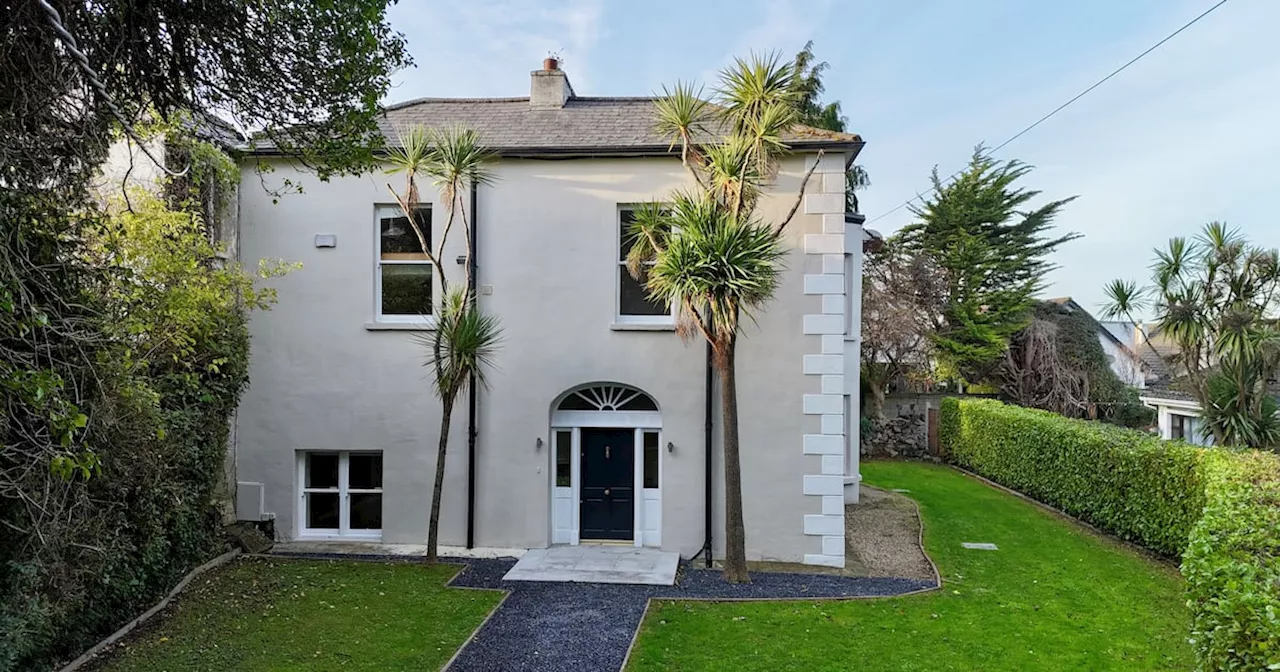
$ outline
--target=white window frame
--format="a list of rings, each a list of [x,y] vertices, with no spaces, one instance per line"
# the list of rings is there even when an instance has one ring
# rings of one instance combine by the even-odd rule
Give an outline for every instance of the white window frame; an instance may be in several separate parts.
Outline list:
[[[622,313],[622,304],[621,293],[623,274],[629,273],[625,259],[618,259],[616,265],[616,272],[614,285],[615,293],[615,323],[622,325],[651,325],[674,326],[677,312],[677,305],[673,302],[668,313],[660,315],[630,315]],[[617,233],[614,248],[615,257],[619,256],[622,248],[624,232],[622,226],[622,212],[627,211],[636,211],[641,205],[624,203],[618,205],[615,213],[614,226]],[[651,261],[645,264],[651,267],[657,262]]]
[[[435,277],[437,270],[429,260],[382,260],[381,255],[381,238],[380,223],[383,218],[389,216],[403,216],[403,209],[397,204],[377,204],[375,208],[373,224],[374,302],[374,318],[376,323],[399,324],[409,324],[434,326],[436,319],[435,315],[387,315],[382,312],[382,267],[390,265],[425,265],[430,269],[432,294],[430,305],[434,308],[439,279]],[[431,234],[433,238],[427,244],[434,244],[434,208],[431,203],[420,203],[418,207],[428,209],[431,214]]]
[[[384,488],[368,489],[354,489],[350,487],[349,470],[351,454],[383,454],[380,450],[335,451],[331,450],[298,450],[296,456],[296,472],[298,495],[297,528],[299,532],[296,538],[314,540],[365,540],[380,541],[382,537],[382,529],[351,529],[350,524],[350,494],[378,494],[384,497],[383,503],[385,512],[385,499]],[[314,493],[336,493],[339,497],[339,526],[336,530],[331,528],[308,528],[307,523],[307,495]],[[306,457],[311,454],[338,454],[339,460],[337,488],[312,488],[306,486]],[[385,460],[383,467],[385,477]]]

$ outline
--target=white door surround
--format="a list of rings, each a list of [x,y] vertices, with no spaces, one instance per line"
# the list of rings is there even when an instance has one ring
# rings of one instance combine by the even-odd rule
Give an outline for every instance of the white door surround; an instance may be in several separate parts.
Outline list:
[[[629,428],[634,430],[633,490],[634,496],[634,546],[661,546],[661,501],[663,437],[661,416],[655,401],[647,394],[633,387],[614,383],[600,383],[581,386],[561,395],[552,406],[549,449],[551,496],[550,500],[551,544],[580,544],[582,430],[596,428]],[[657,472],[649,474],[652,487],[646,487],[646,462]],[[651,457],[656,448],[656,459]],[[648,450],[651,459],[645,459]]]

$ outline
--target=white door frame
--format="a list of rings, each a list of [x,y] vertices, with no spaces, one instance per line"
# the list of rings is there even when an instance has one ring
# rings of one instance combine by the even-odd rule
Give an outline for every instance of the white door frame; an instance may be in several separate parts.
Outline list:
[[[580,545],[580,494],[581,430],[597,428],[630,428],[634,430],[633,473],[633,545],[638,547],[646,545],[660,546],[660,519],[657,533],[645,534],[646,491],[643,487],[644,453],[643,439],[645,431],[658,432],[659,458],[659,486],[656,491],[657,509],[661,511],[662,461],[662,422],[660,413],[648,411],[554,411],[551,420],[549,457],[552,492],[551,501],[551,543],[556,544]],[[570,488],[556,488],[555,483],[556,457],[556,432],[567,430],[571,432],[570,479]],[[570,518],[567,535],[557,526],[555,502],[568,499],[567,507]]]

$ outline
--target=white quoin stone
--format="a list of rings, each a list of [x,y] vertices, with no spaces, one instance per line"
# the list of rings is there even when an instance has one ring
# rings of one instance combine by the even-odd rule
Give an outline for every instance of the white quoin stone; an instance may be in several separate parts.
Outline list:
[[[845,500],[843,496],[838,496],[826,495],[821,497],[822,503],[822,513],[825,515],[844,515]]]
[[[823,314],[819,315],[803,315],[803,333],[807,335],[838,335],[844,333],[845,321],[843,314]]]
[[[822,295],[831,294],[835,295],[842,294],[844,289],[844,277],[840,274],[806,274],[804,277],[804,293],[808,295]]]
[[[819,194],[807,194],[804,198],[804,209],[806,214],[843,214],[845,207],[845,199],[843,193],[835,194],[817,193]]]
[[[843,447],[844,419],[843,414],[829,414],[821,416],[820,423],[821,424],[820,431],[825,435],[832,435],[839,436]]]
[[[824,455],[821,459],[821,473],[825,475],[844,475],[844,457],[842,453],[841,455]]]
[[[809,535],[843,535],[844,529],[844,521],[843,516],[838,516],[816,515],[810,514],[804,516],[804,534]]]
[[[843,496],[844,486],[842,476],[819,475],[803,475],[803,494],[808,495],[838,495]]]
[[[846,226],[843,214],[822,214],[823,222],[823,233],[832,234],[838,233],[843,235],[846,231]]]
[[[845,347],[846,339],[844,335],[840,334],[832,335],[821,335],[821,352],[825,355],[835,355],[844,354],[846,349]]]
[[[844,254],[824,254],[822,257],[822,273],[827,274],[833,274],[842,275],[845,269],[844,258]]]
[[[845,537],[842,535],[831,535],[829,536],[824,536],[822,540],[822,549],[824,555],[833,556],[839,556],[843,557],[845,554]]]
[[[805,554],[803,560],[803,564],[817,566],[826,566],[839,568],[843,568],[845,564],[843,556],[834,556],[822,554]]]
[[[822,295],[822,312],[825,314],[841,316],[843,323],[843,317],[846,301],[844,295],[829,294],[827,295]]]
[[[808,254],[844,254],[845,250],[845,235],[841,234],[804,234],[804,251]]]
[[[843,456],[843,437],[839,435],[813,434],[805,434],[803,440],[804,453],[809,454]]]
[[[822,394],[835,394],[839,395],[844,393],[844,375],[825,375],[821,377],[821,390]]]
[[[807,415],[842,414],[842,399],[840,395],[822,394],[807,394],[803,396],[803,412]]]
[[[822,177],[822,191],[827,194],[839,194],[844,195],[846,187],[846,177],[844,173],[824,173]]]
[[[844,374],[844,357],[841,355],[804,355],[803,373],[809,375]]]

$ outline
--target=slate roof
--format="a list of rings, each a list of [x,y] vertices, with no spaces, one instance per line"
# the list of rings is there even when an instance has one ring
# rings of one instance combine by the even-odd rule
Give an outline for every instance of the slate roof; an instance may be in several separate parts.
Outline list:
[[[504,155],[551,152],[577,153],[585,150],[624,153],[668,153],[671,141],[654,132],[655,118],[654,97],[587,97],[573,96],[559,109],[532,109],[528,97],[476,99],[425,98],[387,106],[378,126],[390,143],[395,141],[397,130],[416,125],[441,128],[457,124],[477,130],[486,146]],[[783,138],[792,147],[852,147],[862,145],[860,136],[798,126]],[[707,129],[716,134],[723,129]]]
[[[398,130],[417,125],[439,128],[461,125],[476,130],[487,147],[504,156],[592,155],[664,155],[672,152],[670,140],[654,132],[655,118],[654,97],[589,97],[573,96],[559,109],[532,109],[528,97],[506,98],[423,98],[386,106],[379,122],[379,129],[390,144],[395,144]],[[830,149],[859,150],[864,142],[858,135],[797,126],[783,138],[794,149]],[[268,153],[272,150],[268,143],[260,143],[254,150]],[[723,129],[711,128],[710,133],[719,134]]]

